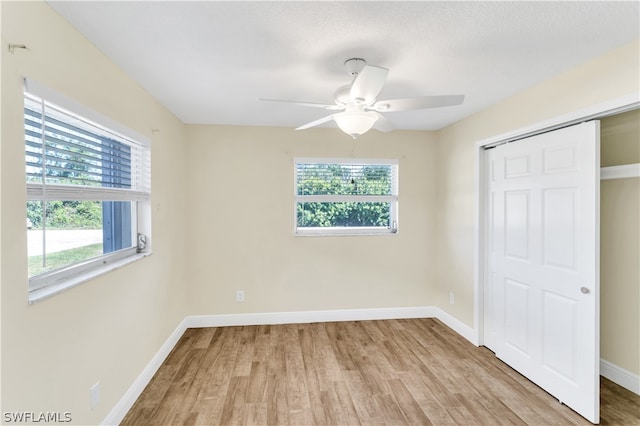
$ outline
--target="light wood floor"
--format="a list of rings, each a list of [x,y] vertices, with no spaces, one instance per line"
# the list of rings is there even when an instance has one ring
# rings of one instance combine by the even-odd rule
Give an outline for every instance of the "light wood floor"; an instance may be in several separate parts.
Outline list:
[[[252,425],[385,425],[474,424],[585,425],[590,423],[497,359],[488,349],[475,347],[435,319],[394,320],[188,329],[125,418],[121,425],[243,424]],[[604,379],[602,385],[601,424],[640,425],[640,397]]]

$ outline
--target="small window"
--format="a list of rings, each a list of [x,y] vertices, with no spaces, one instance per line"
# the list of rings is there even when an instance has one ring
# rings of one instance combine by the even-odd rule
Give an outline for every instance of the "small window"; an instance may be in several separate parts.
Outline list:
[[[398,228],[398,167],[397,160],[373,160],[339,159],[322,160],[314,159],[295,159],[295,208],[296,216],[295,231],[297,235],[371,235],[396,233]]]
[[[39,298],[37,294],[51,294],[117,266],[146,248],[146,237],[142,231],[149,228],[141,214],[150,197],[150,157],[149,146],[121,135],[32,94],[25,92],[24,103],[25,158],[26,158],[28,263],[30,300]]]

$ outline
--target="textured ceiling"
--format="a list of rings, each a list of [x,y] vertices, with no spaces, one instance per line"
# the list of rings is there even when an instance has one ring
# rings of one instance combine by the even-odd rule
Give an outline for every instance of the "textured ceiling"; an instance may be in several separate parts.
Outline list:
[[[275,126],[295,127],[325,115],[326,111],[306,107],[259,102],[258,97],[330,103],[337,87],[351,82],[342,65],[347,58],[362,57],[370,64],[390,68],[387,82],[378,98],[382,99],[429,95],[465,94],[464,105],[437,109],[386,114],[399,128],[431,130],[438,129],[476,112],[513,94],[639,37],[639,2],[377,2],[373,1],[347,2],[109,2],[64,1],[48,3],[107,56],[185,123]]]

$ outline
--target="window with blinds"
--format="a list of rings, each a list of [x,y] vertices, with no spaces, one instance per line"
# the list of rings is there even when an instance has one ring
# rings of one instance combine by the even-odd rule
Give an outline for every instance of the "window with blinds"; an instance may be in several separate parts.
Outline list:
[[[148,147],[120,136],[34,96],[25,94],[25,135],[27,188],[30,199],[55,199],[60,196],[72,196],[79,199],[97,199],[128,200],[133,201],[148,198],[150,193],[149,158],[149,151]]]
[[[295,232],[300,235],[347,234],[383,234],[396,233],[398,228],[398,160],[318,159],[295,159],[295,211],[296,215]]]
[[[139,225],[147,219],[140,217],[140,205],[149,202],[151,190],[150,183],[150,152],[149,145],[131,139],[30,93],[25,93],[24,100],[25,163],[26,167],[29,291],[36,292],[51,286],[63,287],[66,281],[77,281],[77,276],[89,273],[98,268],[104,269],[145,249],[146,236],[140,234]]]

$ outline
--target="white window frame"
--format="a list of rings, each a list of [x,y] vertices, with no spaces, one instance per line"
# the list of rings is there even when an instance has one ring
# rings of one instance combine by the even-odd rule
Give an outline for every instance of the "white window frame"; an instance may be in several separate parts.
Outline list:
[[[294,179],[294,201],[293,206],[294,236],[355,236],[360,235],[367,236],[396,235],[399,231],[398,209],[399,193],[399,159],[343,158],[335,158],[295,157],[293,171]],[[386,165],[392,166],[392,195],[298,195],[297,164],[339,164]],[[298,227],[297,212],[297,204],[307,202],[390,202],[390,218],[391,226],[386,227]]]
[[[137,188],[131,190],[127,189],[93,187],[32,183],[26,183],[27,201],[84,200],[107,201],[104,195],[108,194],[108,201],[130,201],[132,205],[132,226],[145,237],[145,245],[137,246],[138,241],[134,240],[131,247],[105,254],[101,256],[46,272],[29,278],[28,293],[29,304],[37,302],[140,259],[151,254],[151,189],[150,168],[151,144],[148,138],[31,79],[25,79],[25,96],[38,98],[60,110],[77,117],[122,139],[135,146],[142,157],[140,161],[141,167],[136,173],[140,173]]]

